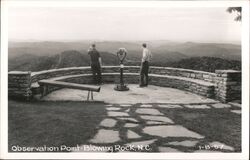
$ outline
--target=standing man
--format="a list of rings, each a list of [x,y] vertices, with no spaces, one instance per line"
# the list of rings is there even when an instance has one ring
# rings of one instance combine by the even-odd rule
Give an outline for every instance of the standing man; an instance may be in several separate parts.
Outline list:
[[[147,47],[146,43],[143,43],[142,46],[143,50],[142,59],[140,73],[140,85],[138,86],[142,87],[146,87],[148,84],[148,76],[149,66],[149,62],[150,62],[152,58],[152,54],[151,53],[147,48]]]
[[[96,49],[96,45],[94,44],[92,44],[88,51],[89,56],[90,54],[90,58],[91,62],[90,63],[92,71],[93,77],[93,83],[96,84],[101,84],[102,77],[101,72],[102,61],[101,60],[100,54]]]

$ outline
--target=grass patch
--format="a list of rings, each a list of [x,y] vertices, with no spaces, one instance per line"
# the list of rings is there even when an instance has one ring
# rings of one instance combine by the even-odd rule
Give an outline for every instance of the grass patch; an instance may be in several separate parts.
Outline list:
[[[204,136],[206,136],[204,140],[200,145],[205,145],[209,142],[218,141],[234,147],[236,152],[241,152],[241,116],[233,113],[228,109],[190,109],[186,108],[182,109],[165,109],[159,108],[159,110],[176,123],[183,126]]]
[[[24,102],[9,100],[9,118],[8,116],[9,122],[8,134],[9,136],[9,150],[11,153],[11,146],[16,145],[22,146],[37,147],[45,145],[48,146],[54,146],[54,147],[62,145],[72,146],[76,146],[78,144],[85,144],[88,140],[94,136],[97,131],[95,128],[106,115],[106,111],[102,104],[89,104],[81,102]]]

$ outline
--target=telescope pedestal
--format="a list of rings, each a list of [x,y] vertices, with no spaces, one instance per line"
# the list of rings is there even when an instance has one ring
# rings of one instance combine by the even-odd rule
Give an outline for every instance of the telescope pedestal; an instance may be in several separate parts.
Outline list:
[[[128,86],[124,84],[123,79],[123,67],[124,67],[122,63],[120,66],[120,84],[117,84],[115,88],[113,88],[117,91],[127,91],[130,89],[127,87]]]
[[[121,84],[117,84],[117,85],[114,89],[114,90],[119,91],[128,91],[130,89],[126,86],[128,85]]]

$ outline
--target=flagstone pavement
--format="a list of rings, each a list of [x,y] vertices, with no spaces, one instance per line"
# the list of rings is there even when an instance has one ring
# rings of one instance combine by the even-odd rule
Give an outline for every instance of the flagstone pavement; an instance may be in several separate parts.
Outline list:
[[[159,108],[184,109],[182,108],[191,109],[213,110],[225,108],[238,115],[242,113],[239,107],[237,111],[232,106],[219,103],[214,104],[196,104],[192,105],[180,104],[177,105],[167,104],[109,104],[105,105],[108,116],[103,119],[97,127],[97,132],[89,142],[92,148],[103,147],[103,152],[193,152],[197,153],[204,152],[234,152],[234,147],[228,145],[218,141],[207,142],[204,146],[204,140],[205,136],[201,134],[186,128],[179,124],[177,124],[163,113],[160,112]],[[80,147],[81,149],[77,152],[86,152],[86,148]],[[210,147],[208,149],[203,146]],[[165,143],[158,143],[162,141]],[[108,146],[111,147],[107,149]],[[212,147],[215,148],[211,150]]]
[[[235,148],[219,141],[204,142],[206,137],[200,133],[198,133],[176,122],[165,114],[160,111],[164,110],[176,110],[180,109],[197,110],[217,110],[226,109],[231,113],[240,116],[241,114],[241,107],[236,107],[231,104],[223,104],[215,100],[202,97],[191,93],[171,88],[152,86],[144,88],[140,88],[136,85],[129,85],[130,90],[126,92],[118,92],[113,90],[114,85],[103,85],[100,93],[94,93],[95,99],[103,101],[106,111],[106,115],[99,125],[95,126],[97,131],[88,142],[75,151],[82,152],[94,151],[103,152],[231,152],[235,151]],[[42,99],[46,101],[60,100],[83,101],[86,97],[86,92],[79,90],[63,89],[51,93]],[[118,149],[114,151],[114,145]],[[207,148],[213,147],[213,150]]]

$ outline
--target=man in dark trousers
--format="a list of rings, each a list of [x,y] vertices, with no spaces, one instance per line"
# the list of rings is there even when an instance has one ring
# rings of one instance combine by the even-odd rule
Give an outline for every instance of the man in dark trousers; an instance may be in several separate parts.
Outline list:
[[[138,86],[142,87],[146,87],[148,84],[148,75],[149,67],[149,63],[151,60],[152,56],[151,52],[147,49],[147,47],[146,43],[143,43],[142,45],[143,51],[141,64],[140,75],[140,85]]]
[[[88,51],[89,56],[90,54],[90,58],[91,62],[90,63],[92,71],[93,77],[93,83],[96,84],[101,84],[102,78],[101,71],[102,63],[101,59],[100,54],[96,49],[96,45],[94,44],[92,44]]]

